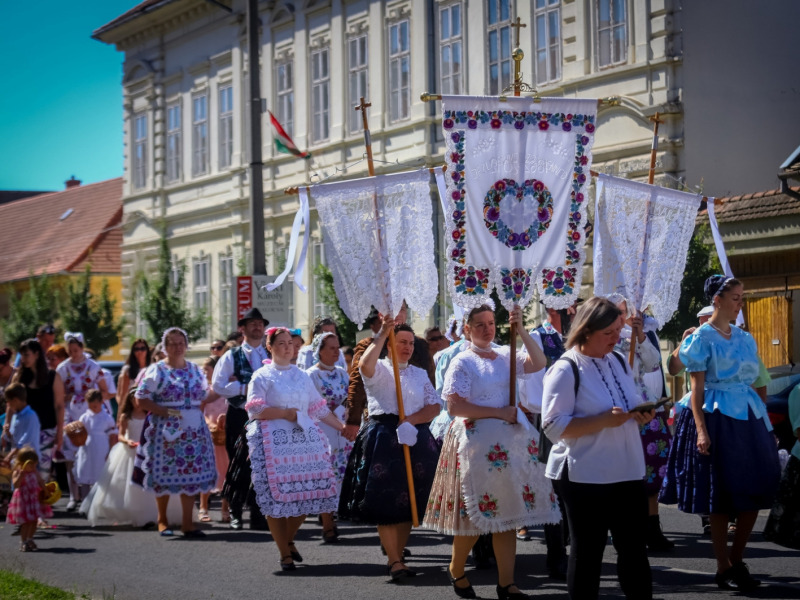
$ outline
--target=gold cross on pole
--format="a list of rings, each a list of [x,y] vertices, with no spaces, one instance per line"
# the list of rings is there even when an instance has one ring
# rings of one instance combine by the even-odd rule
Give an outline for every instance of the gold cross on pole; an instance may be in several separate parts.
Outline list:
[[[361,111],[362,117],[362,124],[364,133],[365,147],[367,158],[369,176],[374,176],[375,174],[370,132],[367,117],[367,108],[371,107],[371,103],[366,102],[365,97],[360,97],[360,103],[354,107],[354,110]]]
[[[511,27],[515,28],[515,47],[519,47],[520,43],[520,32],[521,28],[525,28],[528,26],[522,23],[520,17],[517,17],[516,22],[510,24]]]

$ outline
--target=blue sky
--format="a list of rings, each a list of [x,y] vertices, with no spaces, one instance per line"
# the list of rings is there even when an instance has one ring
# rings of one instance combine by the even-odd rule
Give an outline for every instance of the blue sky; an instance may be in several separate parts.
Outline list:
[[[92,31],[137,5],[138,0],[86,0],[75,2],[37,0],[33,2],[4,3],[0,25],[0,52],[3,80],[0,96],[0,190],[61,190],[72,174],[86,184],[121,176],[123,169],[122,108],[122,54],[113,47],[92,39]]]

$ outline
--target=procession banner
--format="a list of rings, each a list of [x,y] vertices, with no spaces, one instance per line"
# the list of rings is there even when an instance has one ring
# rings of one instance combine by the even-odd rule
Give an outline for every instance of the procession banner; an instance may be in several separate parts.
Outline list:
[[[593,262],[595,295],[602,296],[618,293],[624,296],[639,311],[649,307],[654,318],[662,325],[669,321],[677,309],[689,243],[694,231],[696,217],[702,196],[601,174],[597,180]]]
[[[363,324],[373,306],[383,314],[397,315],[405,299],[410,309],[421,315],[427,315],[438,296],[438,278],[435,263],[429,169],[312,186],[311,191],[324,231],[324,244],[326,260],[334,279],[334,287],[342,309],[349,319],[358,324]]]
[[[716,217],[715,210],[715,198],[707,198],[707,212],[713,239],[723,272],[728,278],[733,278],[734,275],[730,266]],[[745,325],[743,312],[741,309],[738,314],[735,322],[737,326],[741,327]]]
[[[533,296],[535,287],[546,307],[565,308],[573,304],[580,290],[581,268],[585,259],[586,187],[589,177],[597,107],[597,100],[506,98],[443,96],[443,126],[447,148],[446,165],[447,282],[454,302],[466,309],[482,304],[495,287],[504,308],[511,310],[514,304],[525,306]]]

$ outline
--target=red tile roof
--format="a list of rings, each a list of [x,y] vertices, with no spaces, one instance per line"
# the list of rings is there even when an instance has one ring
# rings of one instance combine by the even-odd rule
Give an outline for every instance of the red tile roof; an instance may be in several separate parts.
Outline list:
[[[774,218],[800,214],[800,200],[786,194],[783,194],[777,189],[718,199],[722,203],[716,207],[715,214],[719,223],[750,221],[750,220]],[[707,222],[707,214],[704,210],[700,215],[701,220]],[[796,192],[800,192],[800,187],[791,187]]]
[[[31,270],[37,274],[44,273],[75,272],[82,270],[88,257],[95,273],[120,273],[120,258],[122,203],[122,178],[114,179],[24,199],[0,206],[0,283],[27,278]]]

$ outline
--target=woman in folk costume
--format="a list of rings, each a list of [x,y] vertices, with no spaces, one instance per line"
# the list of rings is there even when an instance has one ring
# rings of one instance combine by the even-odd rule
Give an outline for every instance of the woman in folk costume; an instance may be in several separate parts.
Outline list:
[[[268,520],[270,531],[280,552],[280,567],[285,571],[295,570],[295,562],[303,562],[294,544],[294,537],[308,514],[332,513],[337,507],[337,482],[332,469],[328,441],[316,421],[321,421],[340,433],[345,427],[330,411],[308,375],[290,362],[294,352],[291,333],[286,328],[274,328],[267,334],[267,346],[272,358],[271,362],[258,369],[251,379],[245,408],[251,421],[247,425],[246,433],[250,456],[253,487],[259,507]]]
[[[647,546],[650,551],[669,551],[675,544],[663,535],[658,512],[658,494],[661,488],[673,439],[667,423],[668,413],[663,407],[659,407],[653,420],[639,427],[646,465],[645,484],[648,497],[648,505]],[[663,395],[662,385],[650,386],[649,381],[654,373],[663,383],[660,366],[661,362],[660,350],[652,341],[656,323],[653,318],[636,316],[622,294],[612,294],[607,298],[620,309],[626,324],[621,330],[619,342],[615,345],[615,351],[625,357],[629,357],[632,333],[634,329],[638,335],[634,352],[634,362],[632,371],[637,389],[644,402],[657,402]]]
[[[338,336],[330,331],[316,335],[312,343],[315,364],[306,371],[310,377],[320,395],[326,403],[329,410],[339,418],[344,414],[344,405],[348,392],[349,378],[346,371],[336,364],[340,350]],[[337,481],[337,487],[340,491],[346,467],[348,458],[353,446],[342,434],[342,429],[322,424],[321,427],[327,438],[330,445],[332,467]],[[323,530],[323,542],[328,543],[338,542],[338,531],[332,513],[321,514]]]
[[[660,497],[661,503],[674,504],[683,512],[710,514],[711,534],[717,566],[715,581],[721,589],[753,590],[761,582],[752,577],[743,560],[744,551],[759,510],[771,508],[776,494],[780,476],[780,467],[772,429],[765,406],[751,385],[760,374],[756,343],[751,335],[732,325],[743,305],[744,288],[738,280],[715,274],[705,281],[705,295],[714,308],[712,317],[682,342],[679,358],[691,376],[691,408],[682,411],[679,416],[665,481]],[[728,548],[728,516],[737,513],[737,526],[732,545]]]
[[[527,598],[514,583],[516,529],[525,525],[560,522],[560,514],[555,496],[538,459],[537,432],[525,424],[517,424],[518,409],[508,404],[510,372],[510,348],[492,346],[496,331],[493,311],[488,305],[483,305],[468,312],[465,333],[472,339],[469,348],[454,358],[446,375],[443,393],[454,421],[445,436],[436,476],[425,515],[424,526],[454,536],[449,574],[456,595],[463,598],[476,598],[475,592],[464,574],[464,565],[473,545],[481,534],[491,533],[498,570],[498,598]],[[545,356],[522,325],[522,310],[518,307],[511,312],[510,323],[516,324],[526,350],[517,355],[517,374],[529,374],[541,370],[546,364]]]
[[[360,359],[359,368],[367,394],[368,419],[359,432],[347,466],[339,507],[340,518],[377,525],[381,543],[387,554],[389,575],[395,583],[417,574],[404,564],[403,552],[410,534],[412,523],[410,500],[402,444],[409,446],[417,507],[426,506],[438,459],[438,448],[429,430],[429,423],[440,411],[440,402],[426,370],[407,363],[414,352],[414,331],[406,324],[395,325],[395,318],[385,315],[379,332]],[[398,364],[405,416],[404,422],[400,423],[392,363],[393,359]],[[393,327],[395,332],[397,357],[390,353],[384,360],[378,358]]]

